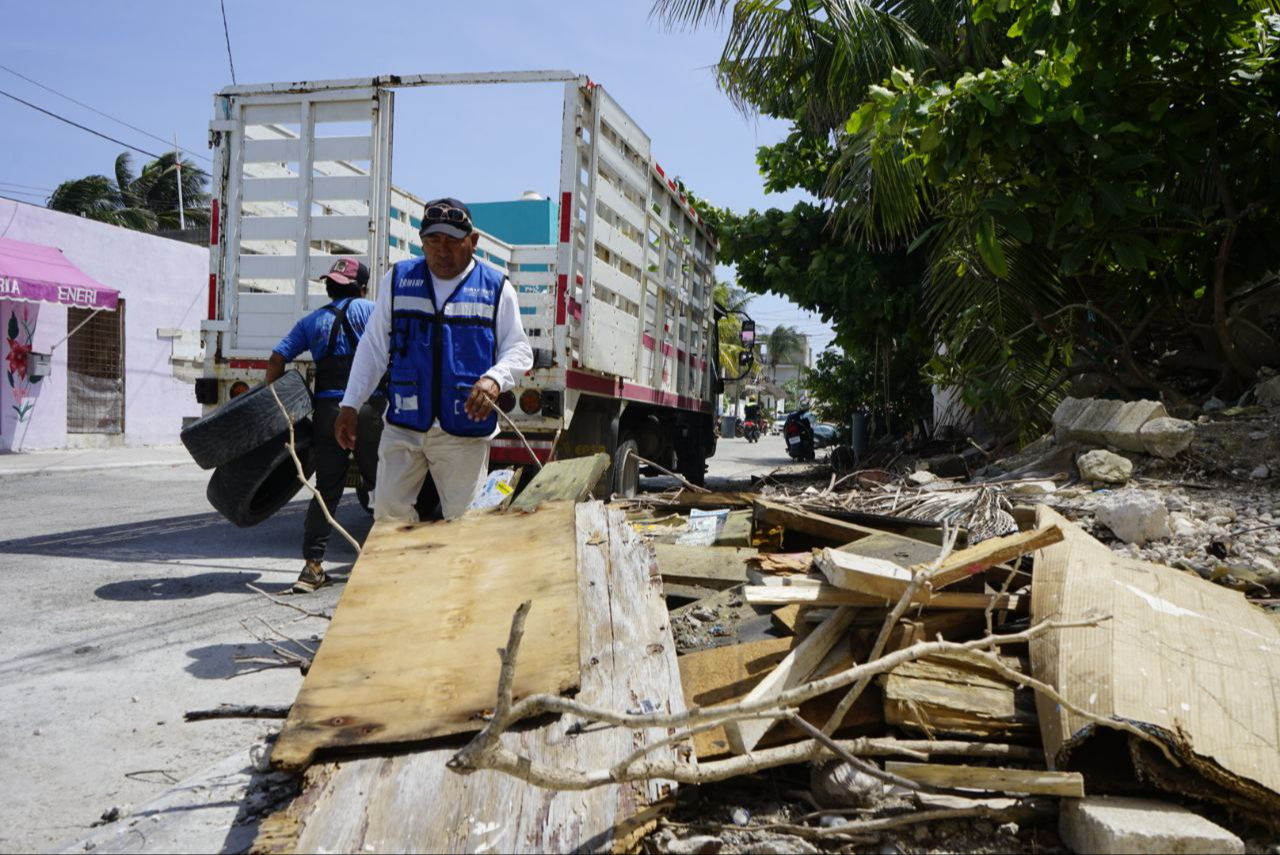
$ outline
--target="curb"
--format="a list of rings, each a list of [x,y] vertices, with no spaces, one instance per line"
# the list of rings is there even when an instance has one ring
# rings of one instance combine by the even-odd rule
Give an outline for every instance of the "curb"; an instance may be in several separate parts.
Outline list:
[[[6,469],[0,468],[0,478],[20,476],[36,476],[63,473],[69,473],[124,469],[191,466],[196,466],[194,461],[149,461],[122,463],[113,463],[91,464],[71,466],[61,466],[54,464],[40,468],[22,468]]]

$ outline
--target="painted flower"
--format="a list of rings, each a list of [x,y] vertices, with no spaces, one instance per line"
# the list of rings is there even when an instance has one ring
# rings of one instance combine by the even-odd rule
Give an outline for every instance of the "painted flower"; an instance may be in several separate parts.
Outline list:
[[[27,397],[29,390],[27,386],[23,385],[16,385],[12,387],[12,396],[16,404],[21,405]]]
[[[28,356],[32,350],[31,345],[21,343],[13,339],[8,339],[9,351],[7,355],[8,371],[23,379],[27,377]]]

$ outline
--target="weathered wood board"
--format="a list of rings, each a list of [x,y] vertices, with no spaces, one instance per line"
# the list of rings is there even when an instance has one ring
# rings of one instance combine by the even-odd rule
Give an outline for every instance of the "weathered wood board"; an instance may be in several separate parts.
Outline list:
[[[1030,770],[888,761],[885,765],[885,771],[918,783],[932,786],[1077,798],[1084,798],[1085,794],[1083,777],[1080,773]]]
[[[690,706],[714,706],[740,701],[785,658],[798,638],[753,641],[686,654],[678,659],[686,703]],[[879,693],[873,688],[861,697],[847,714],[837,735],[861,734],[882,724]],[[700,760],[722,757],[730,753],[730,744],[724,728],[719,727],[697,734],[694,739],[695,755]],[[819,726],[828,720],[847,690],[841,689],[800,704],[799,712],[804,719]],[[808,738],[804,732],[790,722],[782,722],[769,729],[757,747],[768,747]],[[852,665],[852,654],[838,646],[820,666],[813,677],[820,678]]]
[[[464,777],[445,768],[458,747],[456,743],[391,757],[354,759],[311,769],[307,786],[290,807],[266,820],[254,848],[258,852],[611,852],[631,819],[674,786],[658,781],[572,792],[546,791],[500,773],[481,771]],[[577,536],[582,675],[579,701],[618,710],[634,709],[648,699],[661,710],[680,711],[685,705],[654,554],[617,512],[591,501],[577,506]],[[579,732],[576,717],[562,716],[552,722],[503,735],[504,746],[542,763],[581,770],[608,768],[645,742],[664,738],[666,731],[631,731],[621,728],[591,727]],[[497,645],[481,654],[497,663]],[[541,608],[535,599],[530,622]],[[484,686],[492,696],[497,680]]]
[[[534,477],[526,489],[521,492],[511,504],[511,511],[531,511],[543,502],[561,500],[582,501],[600,480],[610,464],[610,455],[601,453],[587,457],[558,460],[546,464]]]
[[[666,583],[706,587],[721,590],[745,583],[747,579],[746,562],[758,553],[755,549],[736,547],[710,547],[675,544],[654,544],[661,575]]]
[[[981,737],[998,736],[1034,735],[1038,728],[1033,692],[1028,689],[1021,689],[998,673],[968,660],[932,657],[900,665],[881,678],[885,700],[885,715],[887,723],[930,734],[939,733]],[[1004,663],[1024,673],[1028,668],[1016,659],[1006,658]]]
[[[578,594],[574,539],[574,504],[566,502],[547,505],[534,514],[469,513],[456,520],[433,523],[377,523],[370,533],[327,632],[274,749],[271,762],[281,769],[303,769],[318,749],[410,742],[480,729],[479,713],[491,707],[500,664],[492,652],[505,644],[513,610],[525,599],[533,600],[516,686],[517,697],[537,692],[559,692],[575,687],[579,681]]]
[[[836,644],[846,633],[857,613],[852,608],[842,607],[791,649],[785,658],[746,695],[744,701],[755,701],[775,697],[808,681],[810,676]],[[768,720],[751,719],[726,723],[724,730],[735,753],[742,754],[752,751],[775,722]]]

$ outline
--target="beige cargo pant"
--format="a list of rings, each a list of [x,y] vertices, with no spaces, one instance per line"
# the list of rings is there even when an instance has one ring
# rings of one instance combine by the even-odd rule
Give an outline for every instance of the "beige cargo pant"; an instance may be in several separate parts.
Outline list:
[[[431,473],[440,497],[445,518],[456,518],[466,510],[486,481],[490,444],[489,438],[458,437],[447,433],[437,426],[424,433],[385,424],[379,445],[377,475],[373,506],[375,520],[419,520],[414,505],[427,473]]]

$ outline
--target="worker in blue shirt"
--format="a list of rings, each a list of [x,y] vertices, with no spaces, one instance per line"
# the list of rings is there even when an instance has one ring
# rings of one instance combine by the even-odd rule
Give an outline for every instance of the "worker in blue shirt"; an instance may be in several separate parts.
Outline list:
[[[315,463],[317,491],[331,513],[335,513],[344,489],[351,452],[337,443],[334,427],[357,347],[376,304],[366,298],[370,273],[366,265],[352,258],[340,258],[322,279],[332,302],[301,319],[275,348],[269,359],[266,377],[268,383],[282,376],[288,363],[305,351],[310,351],[315,364],[313,459]],[[292,590],[296,593],[309,593],[328,583],[322,564],[332,527],[314,496],[305,517],[303,544],[304,567]],[[362,460],[357,448],[357,462],[370,482],[376,473],[376,454],[371,461]],[[381,414],[376,402],[361,413],[361,420],[377,422]]]

